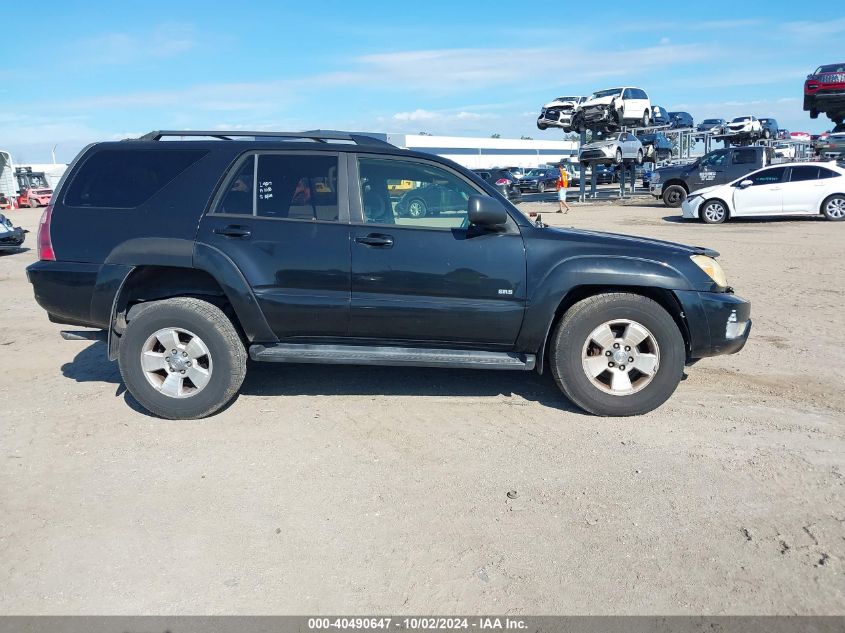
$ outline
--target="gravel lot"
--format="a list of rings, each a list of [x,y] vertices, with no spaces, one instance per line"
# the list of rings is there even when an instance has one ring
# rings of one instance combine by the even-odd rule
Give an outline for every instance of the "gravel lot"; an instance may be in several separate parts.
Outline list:
[[[12,220],[31,230],[27,251],[0,256],[0,395],[0,614],[394,613],[637,614],[845,614],[845,269],[842,265],[845,225],[813,220],[732,223],[713,227],[680,222],[678,212],[641,198],[625,204],[574,204],[570,215],[554,215],[554,203],[525,203],[550,223],[636,234],[714,247],[739,295],[752,299],[754,325],[750,342],[739,355],[703,360],[691,369],[672,400],[652,414],[633,419],[600,419],[579,413],[557,390],[548,374],[304,366],[251,366],[242,394],[228,410],[202,422],[169,422],[147,416],[125,394],[116,365],[107,361],[102,343],[65,342],[35,303],[23,269],[35,259],[34,234],[40,210],[11,211]]]

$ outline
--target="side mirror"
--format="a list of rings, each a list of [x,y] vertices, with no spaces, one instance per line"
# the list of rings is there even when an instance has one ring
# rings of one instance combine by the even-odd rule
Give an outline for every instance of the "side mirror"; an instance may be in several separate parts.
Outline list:
[[[745,179],[739,183],[739,187],[741,188],[745,188],[753,185],[754,183],[753,181],[749,179]]]
[[[467,210],[469,223],[474,225],[491,227],[506,224],[508,216],[507,212],[500,202],[492,197],[481,195],[471,195],[468,200]]]

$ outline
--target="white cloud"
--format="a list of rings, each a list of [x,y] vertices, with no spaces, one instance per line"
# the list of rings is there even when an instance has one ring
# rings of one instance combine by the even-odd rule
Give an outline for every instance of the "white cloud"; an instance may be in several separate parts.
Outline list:
[[[73,43],[73,57],[81,57],[81,63],[112,65],[119,65],[135,63],[148,59],[165,59],[177,56],[191,50],[197,45],[194,29],[191,25],[171,23],[162,23],[143,33],[112,32],[79,41]]]
[[[438,116],[433,112],[422,109],[418,109],[411,112],[398,112],[393,115],[393,119],[398,121],[407,122],[432,120]]]

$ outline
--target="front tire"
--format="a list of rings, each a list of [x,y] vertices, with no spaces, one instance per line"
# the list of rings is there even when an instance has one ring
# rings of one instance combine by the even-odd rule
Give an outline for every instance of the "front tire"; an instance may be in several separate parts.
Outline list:
[[[546,190],[546,186],[544,182],[542,182],[542,181],[538,183],[538,193],[540,194],[544,194]]]
[[[681,185],[671,185],[664,190],[662,194],[662,198],[667,207],[676,208],[680,207],[687,196],[686,190]]]
[[[169,419],[196,419],[211,415],[230,401],[239,389],[245,377],[247,356],[242,342],[233,324],[220,309],[205,301],[184,297],[147,303],[129,322],[120,342],[119,366],[126,388],[139,404],[155,415]]]
[[[642,123],[642,127],[649,127],[650,121],[650,117],[648,111],[647,111],[643,113]]]
[[[546,130],[548,126],[546,124],[538,122],[537,125],[538,129],[542,131],[544,131]]]
[[[699,215],[701,221],[707,224],[720,224],[725,222],[728,217],[728,210],[725,204],[719,200],[707,200],[701,204]]]
[[[29,207],[32,208],[38,208],[39,205],[37,201],[33,200],[30,200],[28,203]]]
[[[845,220],[845,196],[838,193],[827,198],[822,204],[822,213],[827,220],[834,221],[841,221]]]
[[[642,296],[626,293],[606,293],[584,299],[570,308],[559,322],[550,345],[550,365],[557,384],[570,400],[585,411],[602,416],[627,416],[644,414],[657,408],[671,396],[682,378],[685,356],[684,340],[675,321],[657,302]]]
[[[642,150],[638,150],[638,152],[636,160],[636,164],[638,165],[642,165],[644,160],[643,152]]]
[[[615,156],[615,164],[620,165],[623,163],[623,157],[622,150],[618,148],[617,148]]]

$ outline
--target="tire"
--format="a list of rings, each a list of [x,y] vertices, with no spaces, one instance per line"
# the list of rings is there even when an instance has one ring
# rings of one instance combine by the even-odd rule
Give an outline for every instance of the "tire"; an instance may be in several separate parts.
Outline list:
[[[558,386],[571,401],[585,411],[602,416],[627,416],[644,414],[657,408],[671,396],[682,378],[686,353],[683,337],[673,318],[656,302],[643,296],[627,293],[607,293],[586,298],[572,306],[561,319],[551,340],[549,363]],[[638,344],[625,346],[645,334]],[[634,356],[634,364],[622,365]],[[604,364],[605,359],[614,366]],[[601,336],[606,331],[610,336]]]
[[[538,184],[538,193],[540,194],[544,194],[546,190],[546,186],[544,182],[540,181]]]
[[[638,165],[642,165],[644,160],[643,151],[640,149],[638,152],[636,160],[636,164]]]
[[[666,206],[674,208],[680,207],[687,196],[686,190],[681,185],[671,185],[662,192],[662,198]]]
[[[834,221],[841,221],[845,220],[845,195],[841,194],[835,194],[828,197],[822,204],[821,209],[822,213],[827,220]]]
[[[771,132],[768,128],[763,131],[763,138],[767,140],[771,138]]]
[[[615,164],[619,165],[623,163],[623,156],[621,148],[617,148],[615,156]]]
[[[194,298],[179,297],[147,303],[129,322],[120,342],[119,365],[122,377],[127,389],[137,402],[156,416],[169,419],[196,419],[211,415],[229,402],[239,389],[245,377],[247,356],[242,342],[234,325],[220,309],[207,302]],[[161,344],[162,339],[178,347],[176,371],[168,371],[169,358],[168,349]],[[145,370],[142,357],[152,361]],[[207,377],[207,382],[201,386],[200,379],[193,376]],[[160,363],[162,367],[156,371],[150,370]],[[172,396],[165,391],[174,391]]]
[[[815,108],[811,108],[810,111],[810,118],[813,119],[817,119],[819,115],[819,111]]]
[[[537,124],[538,129],[542,131],[546,130],[548,127],[547,125],[539,122]]]
[[[414,198],[407,203],[406,208],[406,216],[408,217],[417,219],[425,217],[427,214],[427,208],[425,202],[419,198]]]
[[[30,208],[38,208],[38,202],[34,200],[27,201]]]
[[[642,123],[642,127],[649,127],[650,121],[650,117],[648,111],[647,111],[643,113]]]
[[[702,222],[706,224],[720,224],[725,222],[729,216],[728,210],[725,204],[720,200],[712,199],[703,201],[699,210],[699,216]]]

